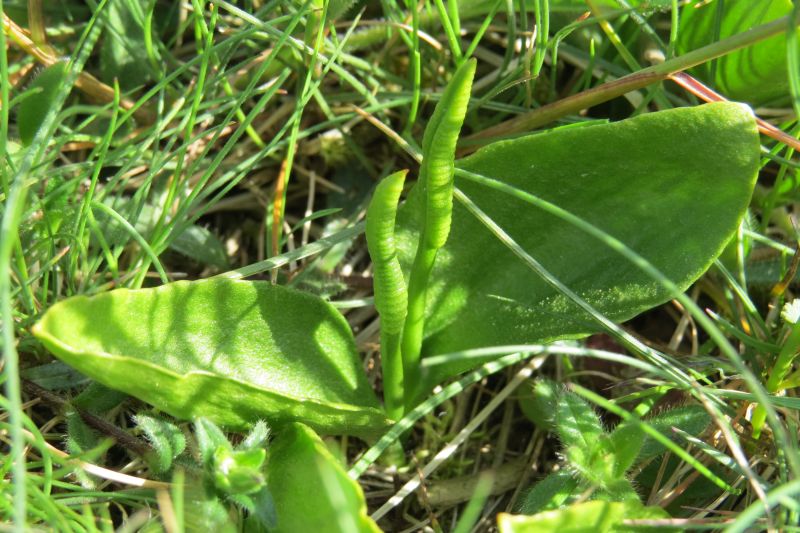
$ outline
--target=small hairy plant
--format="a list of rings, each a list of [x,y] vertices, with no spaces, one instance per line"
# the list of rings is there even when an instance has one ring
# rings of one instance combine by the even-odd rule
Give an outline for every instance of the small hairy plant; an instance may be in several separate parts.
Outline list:
[[[505,532],[533,531],[535,527],[546,528],[563,520],[565,527],[594,525],[599,531],[617,531],[625,519],[660,518],[669,516],[662,507],[645,507],[634,484],[631,472],[639,464],[667,451],[663,443],[652,439],[641,427],[639,417],[644,415],[653,404],[653,398],[643,401],[635,410],[636,418],[623,421],[612,431],[607,431],[593,408],[581,397],[568,389],[545,380],[539,380],[535,383],[532,393],[521,400],[524,412],[529,415],[542,427],[553,431],[560,440],[563,461],[557,470],[533,485],[518,503],[515,511],[519,516],[500,517],[501,530]],[[688,406],[664,412],[647,420],[647,426],[661,431],[654,434],[670,433],[673,427],[683,428],[693,435],[701,433],[711,420],[702,408]]]

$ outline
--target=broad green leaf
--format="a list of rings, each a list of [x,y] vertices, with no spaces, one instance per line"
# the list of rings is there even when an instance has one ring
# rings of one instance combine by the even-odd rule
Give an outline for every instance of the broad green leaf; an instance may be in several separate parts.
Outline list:
[[[789,94],[789,84],[786,55],[786,34],[779,34],[747,48],[734,52],[694,69],[695,74],[711,83],[728,98],[745,101],[754,104],[765,104],[785,100]],[[679,53],[685,53],[790,14],[792,9],[792,0],[718,0],[710,2],[691,2],[685,5],[681,14],[678,47]]]
[[[457,162],[456,167],[510,184],[585,219],[641,254],[684,290],[700,276],[729,241],[745,211],[755,183],[759,158],[759,139],[753,115],[747,107],[729,102],[641,115],[621,122],[555,130],[494,143]],[[438,254],[428,290],[423,356],[446,353],[472,348],[582,337],[601,328],[565,296],[555,291],[519,260],[458,202],[454,207],[451,235]],[[671,298],[670,292],[602,242],[574,226],[523,201],[458,176],[455,184],[526,250],[571,289],[611,320],[624,321]],[[416,246],[424,199],[416,186],[398,213],[397,239],[402,267],[408,272]],[[430,385],[474,367],[480,361],[472,360],[443,365],[430,378]]]
[[[347,322],[332,306],[314,296],[264,282],[210,279],[192,282],[177,282],[153,289],[133,290],[122,289],[92,297],[74,297],[52,306],[34,328],[34,334],[60,359],[101,383],[141,399],[178,418],[189,419],[202,416],[229,428],[245,428],[264,418],[274,427],[288,422],[302,420],[321,432],[367,436],[380,432],[388,423],[367,381]]]
[[[498,525],[500,533],[536,533],[548,531],[563,533],[594,533],[636,531],[631,527],[626,527],[622,522],[627,519],[649,519],[668,518],[669,516],[663,509],[656,507],[646,507],[637,502],[613,502],[597,500],[575,504],[562,509],[547,511],[530,516],[501,513],[498,516]]]
[[[315,532],[340,532],[344,533],[379,532],[377,525],[367,516],[364,496],[360,486],[349,477],[342,466],[329,451],[322,440],[309,428],[296,422],[284,428],[270,445],[267,466],[267,486],[273,498],[277,517],[277,526],[274,533]]]
[[[21,142],[26,146],[31,144],[58,92],[66,79],[68,73],[66,61],[58,61],[42,71],[28,88],[29,94],[20,103],[17,115],[17,122]]]

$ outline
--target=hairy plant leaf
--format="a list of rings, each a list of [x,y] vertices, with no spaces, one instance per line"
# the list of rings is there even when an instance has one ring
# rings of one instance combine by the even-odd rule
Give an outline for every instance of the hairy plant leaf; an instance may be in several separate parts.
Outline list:
[[[92,297],[74,297],[52,306],[34,328],[34,333],[54,355],[101,383],[141,399],[178,418],[189,419],[202,416],[229,428],[245,428],[264,418],[274,427],[287,422],[302,420],[323,433],[369,435],[379,432],[388,423],[365,377],[348,324],[332,306],[314,296],[264,282],[210,279],[192,282],[177,282],[153,289],[133,290],[122,289]]]
[[[608,483],[601,489],[596,491],[592,494],[591,499],[596,500],[619,502],[631,502],[637,504],[641,503],[639,496],[630,480],[623,477],[614,480]]]
[[[692,436],[698,436],[711,424],[711,418],[707,411],[700,405],[685,405],[661,413],[647,420],[650,425],[664,435],[679,442],[671,428],[676,426]],[[660,443],[649,437],[645,437],[638,459],[643,460],[648,459],[666,451],[665,447]]]
[[[597,500],[579,503],[560,509],[542,512],[532,516],[514,515],[503,513],[498,514],[498,525],[500,533],[530,533],[546,531],[557,531],[561,533],[594,533],[636,531],[631,527],[627,527],[621,523],[627,519],[652,519],[665,518],[669,516],[663,509],[656,507],[646,507],[637,502],[613,502]]]
[[[615,462],[614,473],[616,477],[622,477],[625,473],[635,462],[639,455],[645,439],[645,434],[637,425],[631,422],[621,422],[610,435],[610,438],[615,458]]]
[[[515,513],[529,515],[556,508],[566,503],[573,497],[579,495],[579,482],[576,476],[566,470],[562,469],[549,475],[537,482],[524,493],[515,509]]]
[[[524,390],[519,398],[519,405],[524,415],[541,429],[550,432],[555,431],[555,415],[557,411],[557,404],[560,391],[559,385],[552,381],[544,379],[538,379],[529,381],[531,385],[528,391]]]
[[[102,441],[95,430],[86,424],[77,411],[73,409],[68,409],[64,416],[67,423],[66,446],[70,453],[75,454],[82,454],[99,445]]]
[[[186,445],[185,436],[177,425],[163,418],[152,414],[140,413],[133,418],[136,424],[144,433],[151,444],[154,452],[151,461],[151,466],[159,473],[167,472],[171,468],[173,460],[184,451]]]
[[[564,447],[571,446],[583,448],[591,448],[595,447],[599,439],[605,433],[598,415],[588,403],[573,392],[565,390],[558,397],[556,409],[555,429]]]
[[[777,103],[774,100],[786,100],[789,94],[789,83],[786,58],[787,48],[785,34],[779,34],[741,50],[736,51],[694,69],[695,74],[713,84],[721,92],[731,99],[746,101],[753,104]],[[678,47],[679,53],[685,53],[790,14],[792,10],[792,0],[717,0],[710,2],[691,2],[685,5],[681,14]]]
[[[270,435],[270,430],[267,424],[263,420],[259,420],[253,427],[245,438],[236,448],[238,450],[243,450],[266,446],[268,440]]]
[[[573,213],[627,244],[684,289],[704,272],[729,241],[745,211],[754,186],[759,160],[759,140],[753,115],[747,107],[729,102],[641,115],[621,122],[555,130],[491,144],[457,163],[456,167],[510,184]],[[438,254],[428,289],[423,356],[452,352],[471,348],[582,337],[602,328],[565,296],[549,286],[515,256],[460,204],[455,204],[450,238]],[[523,201],[457,176],[455,184],[527,251],[571,289],[611,320],[624,321],[671,298],[670,292],[601,241],[574,226]],[[410,268],[424,208],[424,197],[416,186],[398,213],[397,239],[401,263],[406,271]],[[429,386],[473,367],[480,362],[472,359],[439,366],[429,377]]]
[[[274,500],[277,522],[276,533],[339,531],[344,532],[379,532],[377,525],[367,516],[365,499],[360,486],[348,476],[344,469],[327,448],[322,440],[306,425],[295,423],[284,428],[270,445],[267,467],[267,486]]]
[[[563,453],[569,465],[591,484],[606,487],[618,478],[614,473],[615,459],[612,443],[605,431],[597,414],[587,402],[571,391],[565,390],[559,394],[556,407],[555,428],[564,449]]]
[[[31,84],[27,90],[32,93],[21,101],[17,114],[17,121],[21,142],[26,146],[31,144],[61,87],[66,79],[68,72],[68,63],[64,61],[58,61],[42,71]]]

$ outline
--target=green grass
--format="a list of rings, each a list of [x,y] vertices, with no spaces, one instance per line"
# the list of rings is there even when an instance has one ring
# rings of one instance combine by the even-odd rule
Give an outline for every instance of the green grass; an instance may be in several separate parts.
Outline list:
[[[47,42],[34,44],[18,29],[4,25],[0,43],[0,309],[2,352],[0,520],[12,527],[53,528],[61,531],[182,530],[190,514],[198,477],[186,466],[188,485],[162,486],[177,479],[157,471],[143,454],[149,438],[131,419],[149,408],[140,402],[87,388],[85,379],[51,357],[29,331],[50,305],[70,296],[215,276],[264,278],[318,293],[338,304],[353,328],[371,380],[380,391],[376,358],[378,337],[362,217],[376,181],[401,167],[417,171],[422,133],[447,80],[470,55],[478,58],[478,73],[464,129],[466,151],[486,135],[510,135],[536,128],[604,120],[697,103],[696,98],[664,80],[671,73],[787,30],[788,19],[682,57],[676,50],[681,28],[674,10],[637,11],[630,0],[607,12],[600,7],[568,10],[557,0],[536,0],[509,14],[504,1],[356,2],[353,9],[341,10],[342,2],[262,1],[135,2],[131,0],[36,2],[0,1],[0,12],[24,29],[43,19]],[[796,243],[797,157],[792,148],[762,136],[762,169],[751,209],[753,224],[742,232],[733,253],[675,301],[621,326],[588,308],[609,333],[569,344],[502,346],[489,350],[499,358],[438,389],[374,444],[344,438],[327,442],[346,459],[385,531],[403,531],[425,526],[446,531],[493,530],[497,513],[513,510],[529,485],[558,466],[559,441],[522,415],[516,400],[530,391],[527,376],[534,373],[567,384],[598,409],[608,424],[634,416],[632,400],[680,390],[679,400],[665,398],[659,408],[687,402],[705,407],[715,429],[670,442],[674,453],[654,459],[634,473],[649,505],[663,505],[688,527],[791,530],[800,526],[800,509],[787,497],[798,494],[800,401],[792,388],[777,397],[766,394],[766,374],[787,338],[779,309],[798,295],[794,278],[780,295],[769,292],[789,270]],[[68,58],[68,80],[57,88],[30,147],[19,142],[20,105],[47,58]],[[672,291],[673,283],[621,242],[557,207],[505,185],[504,190],[575,225],[610,246]],[[789,33],[790,100],[766,110],[763,117],[796,137],[800,92],[797,36]],[[547,278],[547,272],[459,191],[455,196],[532,269]],[[471,479],[468,493],[457,506],[437,506],[436,488],[450,478]],[[746,412],[752,401],[765,404],[768,428],[754,440]],[[410,460],[398,470],[383,463],[403,441]],[[486,356],[487,351],[471,351],[427,360],[431,367],[451,359]],[[507,480],[501,466],[522,459],[526,466]],[[193,424],[175,420],[196,452]],[[661,52],[667,61],[647,67],[645,50]],[[507,484],[501,494],[487,489],[487,475]],[[461,176],[500,189],[483,176]],[[552,284],[569,297],[569,288],[552,278]],[[232,516],[241,523],[245,514],[231,506]]]

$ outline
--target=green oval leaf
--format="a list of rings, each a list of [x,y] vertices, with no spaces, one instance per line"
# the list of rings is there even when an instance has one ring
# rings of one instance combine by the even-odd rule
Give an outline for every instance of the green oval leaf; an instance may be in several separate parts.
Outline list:
[[[17,116],[17,122],[21,141],[26,147],[31,144],[44,119],[67,76],[68,72],[67,68],[68,64],[64,61],[58,61],[41,72],[31,84],[27,91],[31,93],[24,98],[20,103]]]
[[[324,433],[371,436],[389,424],[365,378],[348,323],[332,306],[312,295],[263,282],[210,279],[191,282],[177,282],[152,289],[132,290],[122,289],[92,297],[77,296],[54,305],[35,326],[32,332],[60,359],[101,383],[141,399],[174,416],[186,419],[203,416],[229,428],[245,428],[264,418],[274,426],[299,419]]]
[[[620,122],[562,129],[495,143],[456,163],[459,168],[502,181],[573,213],[622,241],[648,260],[683,290],[701,275],[729,241],[745,212],[755,183],[759,158],[759,140],[752,111],[740,104],[718,103],[648,114]],[[540,342],[584,336],[601,329],[586,313],[536,275],[460,204],[455,204],[449,241],[438,253],[428,289],[423,356],[446,353],[479,347]],[[671,293],[610,247],[567,222],[513,197],[457,176],[456,184],[524,249],[567,286],[611,320],[624,321],[671,298]],[[424,199],[416,186],[398,213],[397,247],[404,270],[410,269],[424,207]],[[430,382],[438,382],[475,366],[475,359],[436,366]]]
[[[144,5],[140,2],[128,0],[120,0],[111,3],[104,12],[106,19],[103,44],[100,50],[100,66],[104,81],[110,82],[116,78],[122,90],[128,90],[153,80],[153,73],[147,50],[145,32],[145,21],[146,17]],[[154,55],[153,61],[160,59],[158,47],[152,48]],[[155,17],[156,21],[165,18],[163,13],[158,13]]]
[[[287,426],[270,445],[267,467],[267,486],[274,499],[277,521],[275,533],[314,532],[364,532],[375,533],[381,531],[367,515],[365,499],[360,486],[348,476],[344,469],[327,448],[324,443],[310,428],[298,423]]]
[[[746,48],[731,53],[694,69],[696,75],[706,80],[731,99],[746,101],[753,104],[775,104],[789,96],[789,82],[787,66],[787,43],[785,34],[779,34]],[[717,0],[709,3],[691,2],[684,7],[681,14],[678,50],[682,54],[788,15],[792,10],[792,0],[723,0]]]

